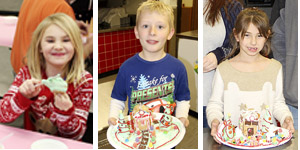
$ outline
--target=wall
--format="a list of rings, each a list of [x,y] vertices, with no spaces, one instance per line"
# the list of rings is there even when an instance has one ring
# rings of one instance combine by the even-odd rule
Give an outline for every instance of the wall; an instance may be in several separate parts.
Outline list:
[[[122,7],[125,7],[127,13],[130,14],[136,14],[137,8],[138,8],[140,3],[144,2],[144,0],[126,0],[126,5]]]
[[[270,20],[271,17],[272,7],[257,7],[262,10],[266,13]]]
[[[118,69],[124,61],[138,52],[139,52],[143,49],[142,48],[138,39],[136,39],[134,33],[133,29],[128,30],[103,33],[99,33],[98,36],[98,74],[99,74]]]
[[[20,8],[22,4],[23,0],[0,0],[0,11],[19,11]]]
[[[193,0],[182,0],[182,4],[186,5],[184,6],[187,7],[193,7]]]
[[[190,100],[190,109],[196,112],[198,112],[198,75],[195,71],[194,69],[196,62],[197,60],[198,62],[198,40],[193,40],[182,38],[180,38],[178,44],[178,59],[185,65],[188,77],[188,81],[189,85],[191,99]]]

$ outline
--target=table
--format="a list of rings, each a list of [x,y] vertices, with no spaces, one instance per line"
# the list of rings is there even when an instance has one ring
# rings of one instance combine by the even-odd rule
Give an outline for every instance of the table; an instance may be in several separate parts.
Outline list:
[[[14,36],[16,29],[18,18],[19,17],[13,16],[0,16],[0,46],[12,47],[13,42],[14,38]]]
[[[206,150],[237,150],[224,145],[220,145],[214,141],[213,137],[210,134],[210,128],[203,128],[203,149]],[[297,150],[298,148],[298,131],[297,129],[293,135],[294,136],[289,142],[278,147],[267,149],[270,150]]]
[[[12,127],[5,125],[0,125],[0,139],[12,133],[12,136],[8,137],[8,139],[1,143],[3,144],[5,149],[30,149],[32,143],[38,140],[45,139],[51,139],[62,142],[63,143],[70,149],[92,149],[94,145],[87,143],[86,143],[79,141],[74,140],[50,135],[23,129]]]
[[[98,139],[99,137],[98,144],[98,149],[115,149],[109,142],[107,138],[107,133],[108,127],[103,128],[102,130],[98,131]]]

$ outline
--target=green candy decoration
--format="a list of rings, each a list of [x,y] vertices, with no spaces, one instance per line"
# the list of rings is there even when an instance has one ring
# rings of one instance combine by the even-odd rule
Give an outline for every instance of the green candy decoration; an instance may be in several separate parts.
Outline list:
[[[269,132],[269,129],[272,123],[272,118],[271,114],[269,110],[269,106],[268,105],[264,108],[266,109],[265,114],[263,117],[262,124],[262,132],[266,133]]]
[[[235,136],[235,128],[233,124],[232,126],[231,118],[230,120],[231,115],[229,112],[227,116],[225,116],[223,124],[224,124],[224,128],[222,130],[222,134],[223,136],[226,141],[233,139]]]

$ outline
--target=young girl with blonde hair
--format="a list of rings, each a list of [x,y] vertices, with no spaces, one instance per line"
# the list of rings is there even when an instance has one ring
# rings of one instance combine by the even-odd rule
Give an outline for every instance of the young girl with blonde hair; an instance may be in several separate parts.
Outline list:
[[[29,50],[27,54],[27,66],[21,68],[14,81],[8,91],[0,102],[0,122],[10,122],[16,119],[21,113],[25,112],[24,119],[24,128],[27,129],[60,136],[80,140],[85,132],[87,119],[93,91],[91,74],[84,70],[83,49],[79,28],[73,19],[67,15],[62,13],[57,13],[46,18],[40,23],[33,34]],[[47,87],[41,83],[42,79],[58,75],[59,73],[68,85],[67,91],[58,93],[52,91]]]
[[[238,15],[233,32],[233,50],[226,60],[221,63],[217,68],[214,78],[213,85],[213,91],[206,110],[207,113],[208,123],[211,128],[211,135],[215,138],[218,126],[222,120],[225,114],[231,113],[231,120],[234,125],[238,125],[239,116],[241,112],[240,107],[245,105],[249,108],[253,108],[259,112],[261,111],[263,106],[268,105],[273,118],[273,124],[277,125],[275,119],[279,121],[282,127],[286,128],[294,132],[292,115],[285,103],[285,100],[283,96],[282,73],[282,65],[274,59],[266,58],[270,52],[270,46],[269,39],[271,35],[271,31],[269,25],[269,21],[267,15],[261,10],[254,8],[247,8]]]

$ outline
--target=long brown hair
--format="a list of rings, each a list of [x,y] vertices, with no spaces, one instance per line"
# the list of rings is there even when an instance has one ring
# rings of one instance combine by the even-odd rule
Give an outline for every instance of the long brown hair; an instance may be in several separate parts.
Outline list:
[[[268,17],[265,12],[257,8],[247,8],[243,10],[242,10],[238,16],[235,25],[233,32],[231,35],[231,43],[233,47],[231,52],[230,53],[224,60],[225,60],[232,57],[237,55],[240,51],[239,43],[236,40],[234,36],[235,35],[241,34],[241,37],[244,38],[245,34],[246,33],[248,28],[251,23],[255,26],[256,26],[260,34],[265,38],[266,38],[266,41],[263,48],[260,52],[260,54],[266,57],[268,56],[271,51],[270,45],[271,31],[271,30]]]
[[[219,15],[221,15],[221,8],[224,8],[227,19],[229,20],[231,19],[229,15],[228,14],[227,7],[230,3],[231,5],[232,0],[209,0],[207,6],[205,6],[204,10],[203,15],[207,13],[205,20],[209,25],[214,26],[217,21],[218,23],[219,19]]]

